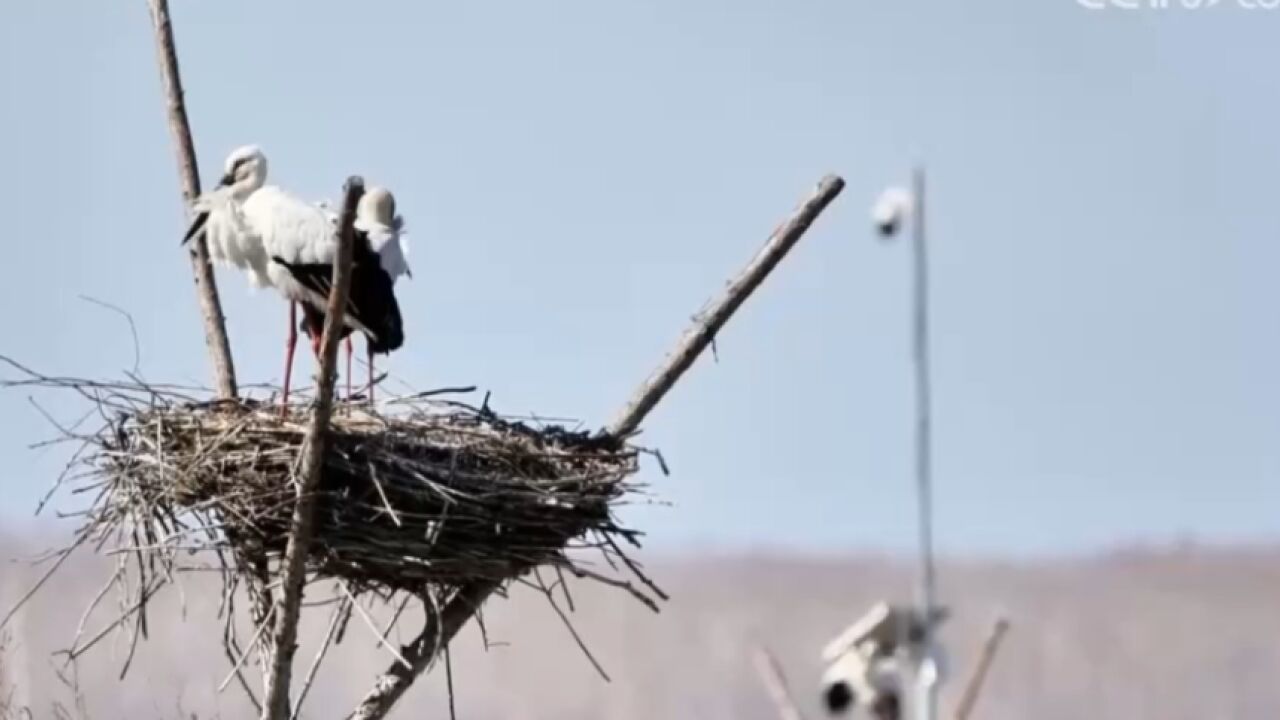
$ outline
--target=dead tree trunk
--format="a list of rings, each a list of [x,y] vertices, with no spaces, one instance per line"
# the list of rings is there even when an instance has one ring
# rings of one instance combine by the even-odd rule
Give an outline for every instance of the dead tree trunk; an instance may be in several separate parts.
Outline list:
[[[182,184],[184,205],[187,209],[200,193],[200,182],[192,137],[186,112],[167,0],[149,0],[160,71],[166,97],[170,131],[174,145]],[[214,372],[216,388],[221,399],[237,398],[237,386],[233,362],[223,314],[204,235],[190,242],[190,258],[198,297],[204,321],[206,341]]]
[[[291,720],[290,691],[293,659],[297,648],[297,627],[306,571],[306,561],[312,539],[315,493],[322,471],[326,435],[332,408],[337,369],[336,358],[349,292],[354,239],[353,228],[357,204],[364,191],[363,179],[351,176],[347,181],[340,219],[332,285],[327,304],[318,374],[316,380],[318,396],[302,449],[300,468],[297,474],[297,498],[291,521],[282,568],[281,588],[275,602],[271,666],[262,715],[262,720]]]

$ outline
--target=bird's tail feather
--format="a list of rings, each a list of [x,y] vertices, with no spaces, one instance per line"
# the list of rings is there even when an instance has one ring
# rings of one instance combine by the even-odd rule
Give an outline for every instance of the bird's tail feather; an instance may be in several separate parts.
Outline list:
[[[196,215],[181,241],[180,245],[184,245],[201,232],[205,227],[210,217],[210,212],[206,210]]]

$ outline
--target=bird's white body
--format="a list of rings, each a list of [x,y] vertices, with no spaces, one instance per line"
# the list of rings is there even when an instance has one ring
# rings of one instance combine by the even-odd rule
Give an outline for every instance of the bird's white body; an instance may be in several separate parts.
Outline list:
[[[336,247],[330,216],[320,207],[306,202],[275,186],[264,186],[248,196],[241,207],[241,214],[245,236],[244,244],[252,248],[249,252],[254,258],[253,274],[260,274],[273,287],[288,299],[301,302],[317,300],[322,308],[325,304],[323,299],[311,298],[283,266],[271,261],[271,257],[279,257],[291,263],[331,263]],[[262,266],[256,266],[259,255],[262,259]]]
[[[394,282],[401,276],[410,274],[407,258],[407,253],[398,218],[391,224],[384,224],[375,219],[369,219],[358,217],[355,224],[356,229],[366,231],[372,250],[379,255],[382,268],[390,275]]]
[[[263,253],[260,241],[247,227],[243,213],[243,204],[248,194],[236,193],[236,188],[220,187],[199,197],[193,205],[195,212],[208,212],[208,221],[203,225],[210,258],[215,264],[245,272],[254,287],[263,287],[269,284],[266,274],[269,258]]]

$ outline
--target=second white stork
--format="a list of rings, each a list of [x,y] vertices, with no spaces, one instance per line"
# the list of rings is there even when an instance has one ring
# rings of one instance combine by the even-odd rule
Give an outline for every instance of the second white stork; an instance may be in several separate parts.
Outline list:
[[[374,386],[374,354],[387,354],[399,348],[403,341],[403,329],[393,290],[394,283],[402,275],[412,278],[402,240],[403,220],[395,211],[395,198],[386,188],[372,187],[359,200],[353,229],[355,244],[353,249],[352,296],[354,302],[358,286],[362,296],[357,306],[364,308],[362,322],[380,326],[381,331],[376,337],[366,332],[369,401],[373,402]],[[327,296],[333,265],[323,263],[305,266],[281,260],[299,282],[314,286]],[[318,348],[323,330],[326,305],[303,304],[302,328],[311,340],[313,348]],[[346,338],[348,393],[350,397],[351,360],[352,348],[349,336],[354,327],[348,324],[343,326],[342,335]],[[331,222],[336,223],[338,217],[330,215]]]

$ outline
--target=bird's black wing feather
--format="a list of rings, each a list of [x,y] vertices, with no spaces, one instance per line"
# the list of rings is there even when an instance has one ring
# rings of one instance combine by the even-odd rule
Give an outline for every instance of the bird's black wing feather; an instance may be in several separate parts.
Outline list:
[[[394,295],[392,278],[382,268],[363,233],[358,233],[353,255],[352,274],[346,313],[373,332],[374,336],[369,338],[370,348],[375,353],[388,353],[399,348],[403,343],[403,330],[399,307]],[[331,263],[290,263],[279,257],[272,257],[274,261],[286,267],[297,282],[322,297],[328,297],[332,286],[333,267]],[[316,308],[315,327],[323,327],[324,308]]]
[[[180,244],[184,245],[197,235],[203,230],[209,219],[210,213],[206,211],[198,214],[194,217],[192,222],[184,236]]]

